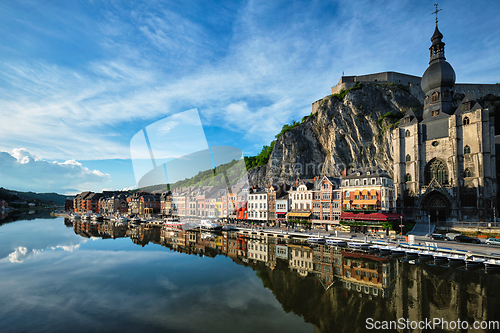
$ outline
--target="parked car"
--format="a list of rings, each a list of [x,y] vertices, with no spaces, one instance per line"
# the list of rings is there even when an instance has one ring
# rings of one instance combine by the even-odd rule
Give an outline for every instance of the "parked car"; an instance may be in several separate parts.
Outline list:
[[[486,240],[485,243],[491,245],[500,245],[500,239],[494,238],[490,238]]]
[[[466,236],[456,236],[454,241],[466,243],[472,243],[479,244],[482,242],[479,239]]]
[[[449,240],[449,238],[442,234],[438,234],[435,233],[431,234],[431,238],[435,240]]]
[[[446,236],[449,240],[456,240],[454,239],[458,236],[461,236],[461,234],[459,233],[447,233]]]

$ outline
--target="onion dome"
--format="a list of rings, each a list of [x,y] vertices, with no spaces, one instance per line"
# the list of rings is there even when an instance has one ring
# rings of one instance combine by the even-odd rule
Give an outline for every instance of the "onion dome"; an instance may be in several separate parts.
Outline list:
[[[430,59],[429,66],[422,77],[421,84],[422,89],[426,94],[431,90],[442,87],[453,88],[456,78],[455,73],[451,65],[446,60],[444,53],[444,47],[445,43],[442,42],[443,35],[439,30],[437,24],[433,35],[431,38],[432,44],[430,48]]]

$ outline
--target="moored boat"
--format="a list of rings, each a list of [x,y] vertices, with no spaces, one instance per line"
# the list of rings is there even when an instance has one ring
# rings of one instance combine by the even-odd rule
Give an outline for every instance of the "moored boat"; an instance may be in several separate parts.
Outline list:
[[[343,240],[335,239],[327,239],[326,242],[328,245],[333,246],[345,247],[347,246],[347,242]]]
[[[453,254],[455,255],[449,255],[448,258],[448,265],[451,266],[460,266],[465,264],[465,256],[463,255]]]
[[[308,243],[315,244],[325,244],[326,242],[326,240],[324,238],[320,237],[309,237],[307,240]]]
[[[200,228],[203,230],[215,231],[219,231],[222,230],[221,224],[220,226],[219,224],[209,221],[211,220],[201,220],[200,223]]]
[[[406,258],[409,260],[415,260],[419,258],[419,251],[417,250],[407,250],[406,253]]]
[[[418,261],[422,262],[426,262],[432,260],[433,260],[433,254],[435,253],[428,251],[419,251],[418,256]]]
[[[486,271],[490,272],[495,271],[500,271],[500,260],[496,259],[490,259],[485,261],[484,260],[484,264]]]
[[[467,269],[476,269],[484,266],[484,264],[485,260],[480,258],[472,257],[470,258],[466,258],[465,262],[466,268]]]
[[[440,253],[435,253],[433,254],[434,264],[437,265],[442,265],[448,263],[448,257],[446,254]]]
[[[351,242],[347,243],[347,245],[349,248],[356,249],[368,250],[370,246],[370,244],[366,243],[354,242]]]

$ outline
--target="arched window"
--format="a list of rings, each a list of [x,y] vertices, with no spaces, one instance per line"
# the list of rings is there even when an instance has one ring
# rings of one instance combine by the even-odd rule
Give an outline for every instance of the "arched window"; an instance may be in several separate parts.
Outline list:
[[[411,134],[409,130],[406,130],[405,135],[406,137],[410,137]]]
[[[464,172],[464,177],[472,177],[472,171],[468,168],[466,168]]]
[[[408,172],[408,174],[406,174],[406,180],[407,182],[411,182],[412,180],[411,176]]]
[[[468,125],[470,122],[469,118],[467,117],[466,116],[463,120],[463,125]]]
[[[441,161],[436,159],[434,159],[430,161],[426,167],[426,181],[428,185],[433,179],[435,179],[441,184],[447,184],[448,182],[448,177],[447,168],[445,164]]]
[[[469,154],[471,153],[471,149],[467,144],[464,148],[464,154]]]
[[[407,162],[411,161],[411,157],[408,153],[406,156],[406,162]]]
[[[424,103],[426,105],[430,104],[429,103],[429,96],[425,96]]]
[[[432,102],[436,102],[439,101],[439,94],[438,92],[434,92],[432,95],[431,100]]]

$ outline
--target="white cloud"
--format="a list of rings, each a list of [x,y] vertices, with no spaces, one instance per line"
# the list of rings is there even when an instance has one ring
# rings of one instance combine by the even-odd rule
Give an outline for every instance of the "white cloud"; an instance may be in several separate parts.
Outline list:
[[[24,191],[68,193],[73,193],[82,191],[88,188],[94,184],[100,184],[111,180],[110,175],[97,170],[90,170],[77,161],[71,160],[63,162],[51,162],[32,156],[26,148],[19,148],[14,150],[10,155],[8,152],[0,152],[0,177],[3,187]]]

